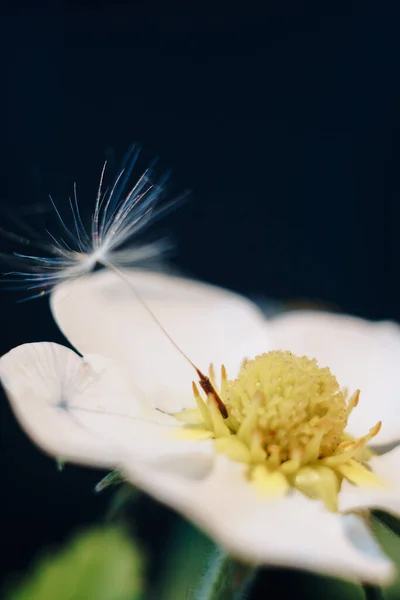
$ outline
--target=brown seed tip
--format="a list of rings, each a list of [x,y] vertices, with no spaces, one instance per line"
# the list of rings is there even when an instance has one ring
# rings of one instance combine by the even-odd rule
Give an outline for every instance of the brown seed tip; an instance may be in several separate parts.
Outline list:
[[[228,412],[226,407],[222,400],[219,396],[212,383],[209,378],[204,375],[198,368],[197,372],[199,376],[199,381],[200,385],[204,392],[207,396],[212,395],[215,399],[217,403],[219,410],[224,419],[228,418]]]

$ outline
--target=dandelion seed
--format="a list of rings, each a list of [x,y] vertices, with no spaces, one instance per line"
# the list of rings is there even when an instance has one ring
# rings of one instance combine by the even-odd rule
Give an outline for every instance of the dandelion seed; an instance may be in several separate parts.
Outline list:
[[[149,167],[132,187],[127,186],[140,151],[133,145],[125,159],[118,175],[109,189],[104,189],[104,177],[107,163],[103,166],[89,231],[84,225],[79,207],[75,184],[73,197],[69,202],[74,227],[68,227],[51,196],[50,201],[63,230],[64,238],[58,239],[49,231],[47,232],[53,243],[48,246],[51,256],[46,257],[15,253],[13,257],[30,264],[31,271],[14,271],[7,274],[13,283],[20,283],[20,287],[35,292],[24,301],[43,296],[51,292],[55,286],[70,279],[77,279],[89,273],[99,264],[113,271],[130,289],[156,325],[182,357],[196,370],[201,388],[213,394],[219,407],[223,412],[223,405],[208,377],[202,373],[170,335],[131,282],[125,276],[121,268],[142,264],[163,254],[170,246],[166,239],[139,246],[123,247],[134,236],[142,232],[149,224],[183,199],[184,195],[161,207],[160,202],[168,174],[156,182],[153,176],[153,167]]]
[[[116,178],[110,187],[106,187],[104,182],[107,162],[102,170],[93,213],[89,227],[85,226],[78,201],[76,185],[74,185],[73,196],[68,200],[72,219],[72,226],[68,226],[60,211],[50,195],[50,201],[63,232],[59,239],[47,229],[51,242],[37,244],[48,256],[16,252],[9,256],[1,255],[18,266],[23,265],[21,269],[5,273],[5,281],[12,284],[14,289],[28,290],[33,293],[26,300],[47,295],[58,283],[85,275],[94,269],[97,264],[116,269],[133,266],[140,266],[158,258],[171,248],[171,244],[166,238],[139,245],[131,243],[132,239],[143,233],[148,226],[172,208],[182,197],[167,203],[161,203],[168,174],[156,181],[152,164],[132,186],[128,185],[139,154],[139,150],[134,145],[128,153]],[[2,233],[15,240],[16,238],[26,245],[31,244],[27,239],[2,231]]]

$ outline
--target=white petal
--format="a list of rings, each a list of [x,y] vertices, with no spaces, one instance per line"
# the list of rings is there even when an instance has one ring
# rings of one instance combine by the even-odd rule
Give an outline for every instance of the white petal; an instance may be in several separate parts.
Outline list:
[[[138,460],[143,457],[156,459],[177,451],[190,454],[208,454],[211,449],[211,445],[186,442],[176,439],[176,430],[180,425],[173,419],[144,408],[109,360],[94,356],[83,359],[70,349],[51,343],[25,344],[14,349],[0,359],[0,376],[16,416],[27,433],[42,449],[52,455],[73,462],[96,466],[117,467],[121,456],[129,452]]]
[[[387,486],[383,487],[364,487],[351,485],[348,481],[343,481],[341,491],[339,497],[339,506],[341,510],[346,511],[365,508],[371,508],[380,509],[400,517],[400,446],[389,452],[380,456],[375,456],[367,463],[373,472],[377,474]]]
[[[270,341],[275,348],[291,350],[296,354],[317,358],[320,366],[329,366],[341,386],[348,387],[350,392],[360,388],[361,392],[359,405],[353,412],[349,422],[349,433],[359,436],[364,434],[381,419],[383,428],[375,441],[378,444],[387,444],[400,439],[400,390],[398,384],[398,366],[400,359],[400,326],[391,322],[371,322],[353,317],[320,312],[296,311],[276,318],[271,321],[269,331]]]
[[[206,531],[221,545],[238,558],[257,564],[268,564],[315,571],[345,578],[383,585],[392,580],[395,575],[394,566],[380,550],[362,519],[354,515],[344,516],[328,512],[321,503],[309,500],[297,492],[283,499],[273,499],[259,496],[247,481],[242,466],[219,456],[212,472],[202,478],[196,469],[196,475],[189,478],[180,466],[179,458],[164,461],[161,466],[154,462],[138,464],[134,461],[125,460],[124,472],[133,483],[140,486],[161,501],[180,511]]]
[[[68,348],[52,343],[35,343],[20,346],[12,350],[0,359],[0,376],[14,411],[22,426],[34,441],[45,451],[58,457],[87,464],[114,466],[119,455],[115,444],[97,431],[87,427],[86,418],[98,419],[99,413],[110,408],[110,399],[113,398],[113,411],[121,410],[125,414],[129,405],[129,416],[139,415],[140,407],[135,403],[127,402],[126,391],[118,377],[108,369],[104,370],[98,365],[92,366]]]
[[[102,271],[86,278],[62,284],[53,293],[51,301],[53,313],[58,324],[71,343],[83,354],[94,353],[109,357],[123,370],[124,374],[139,386],[153,405],[168,411],[176,411],[193,403],[191,392],[191,381],[197,378],[194,370],[182,357],[153,321],[137,299],[129,283],[131,282],[168,332],[190,358],[203,372],[207,372],[209,363],[213,362],[217,370],[223,362],[234,378],[245,354],[259,352],[265,345],[265,320],[262,314],[252,303],[233,293],[197,282],[158,273],[130,270],[125,270],[123,274],[129,282],[122,281],[114,272]]]

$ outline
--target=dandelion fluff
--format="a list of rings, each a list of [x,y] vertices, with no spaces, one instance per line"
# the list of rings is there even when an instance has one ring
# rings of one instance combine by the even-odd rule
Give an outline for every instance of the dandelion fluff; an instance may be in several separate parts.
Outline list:
[[[33,292],[28,299],[42,296],[50,292],[58,284],[68,279],[80,277],[93,270],[96,264],[115,269],[132,266],[138,266],[158,258],[172,247],[167,238],[139,245],[132,243],[132,239],[144,232],[148,225],[167,212],[178,200],[161,205],[167,175],[156,181],[151,165],[131,187],[130,182],[139,151],[134,145],[128,153],[118,174],[111,186],[106,187],[104,183],[107,162],[103,167],[92,216],[89,227],[85,226],[81,214],[75,184],[73,195],[69,202],[72,219],[72,226],[68,226],[52,198],[50,200],[62,229],[62,237],[58,238],[49,231],[50,243],[39,244],[48,256],[43,256],[17,252],[6,258],[22,265],[24,270],[16,270],[6,273],[6,281],[13,283],[15,287]],[[19,238],[26,244],[26,240]]]
[[[127,186],[139,153],[138,149],[133,146],[127,155],[118,175],[110,188],[104,190],[105,163],[102,171],[89,231],[84,225],[79,207],[75,185],[73,198],[69,202],[73,220],[73,228],[68,227],[54,201],[50,196],[52,205],[64,232],[64,238],[58,239],[47,230],[52,242],[48,247],[51,257],[14,253],[14,257],[31,267],[30,271],[14,271],[7,274],[15,284],[19,282],[23,288],[33,292],[27,300],[42,296],[51,292],[55,286],[70,279],[80,278],[90,272],[99,264],[111,270],[128,285],[136,298],[159,329],[183,358],[196,370],[201,387],[208,393],[212,393],[217,402],[221,401],[209,378],[203,374],[171,336],[150,308],[134,285],[124,273],[121,268],[140,264],[158,257],[170,247],[167,239],[139,246],[122,247],[133,237],[142,232],[152,222],[177,203],[183,196],[167,204],[160,204],[167,175],[155,182],[152,167],[148,168],[132,187]]]

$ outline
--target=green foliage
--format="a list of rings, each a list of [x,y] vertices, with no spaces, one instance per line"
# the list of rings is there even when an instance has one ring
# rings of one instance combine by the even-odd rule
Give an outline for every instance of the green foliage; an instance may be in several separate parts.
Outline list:
[[[372,521],[373,530],[381,545],[384,551],[393,561],[396,565],[399,573],[400,571],[400,539],[399,535],[400,531],[400,525],[399,520],[392,516],[377,512],[374,519]],[[400,578],[398,577],[396,582],[392,585],[384,589],[384,598],[387,600],[399,600],[400,596]]]
[[[177,518],[173,533],[169,541],[168,549],[164,554],[164,559],[156,592],[154,598],[165,600],[171,600],[192,599],[203,576],[207,559],[214,549],[214,543],[199,530],[185,520]]]
[[[53,555],[48,555],[40,560],[33,571],[17,589],[7,596],[7,600],[84,600],[88,599],[99,600],[139,600],[142,596],[142,560],[138,550],[121,528],[111,527],[104,529],[98,528],[79,534],[71,540],[65,548]]]
[[[249,573],[248,568],[241,565],[226,555],[205,534],[183,519],[178,519],[169,543],[169,547],[164,556],[164,561],[155,593],[154,598],[165,600],[201,600],[205,599],[232,600],[240,597],[243,600],[250,598],[250,594],[245,594],[243,590],[246,586]]]
[[[109,487],[112,487],[120,484],[124,482],[124,478],[119,471],[116,470],[111,472],[107,475],[96,485],[95,490],[96,492],[100,492]]]

